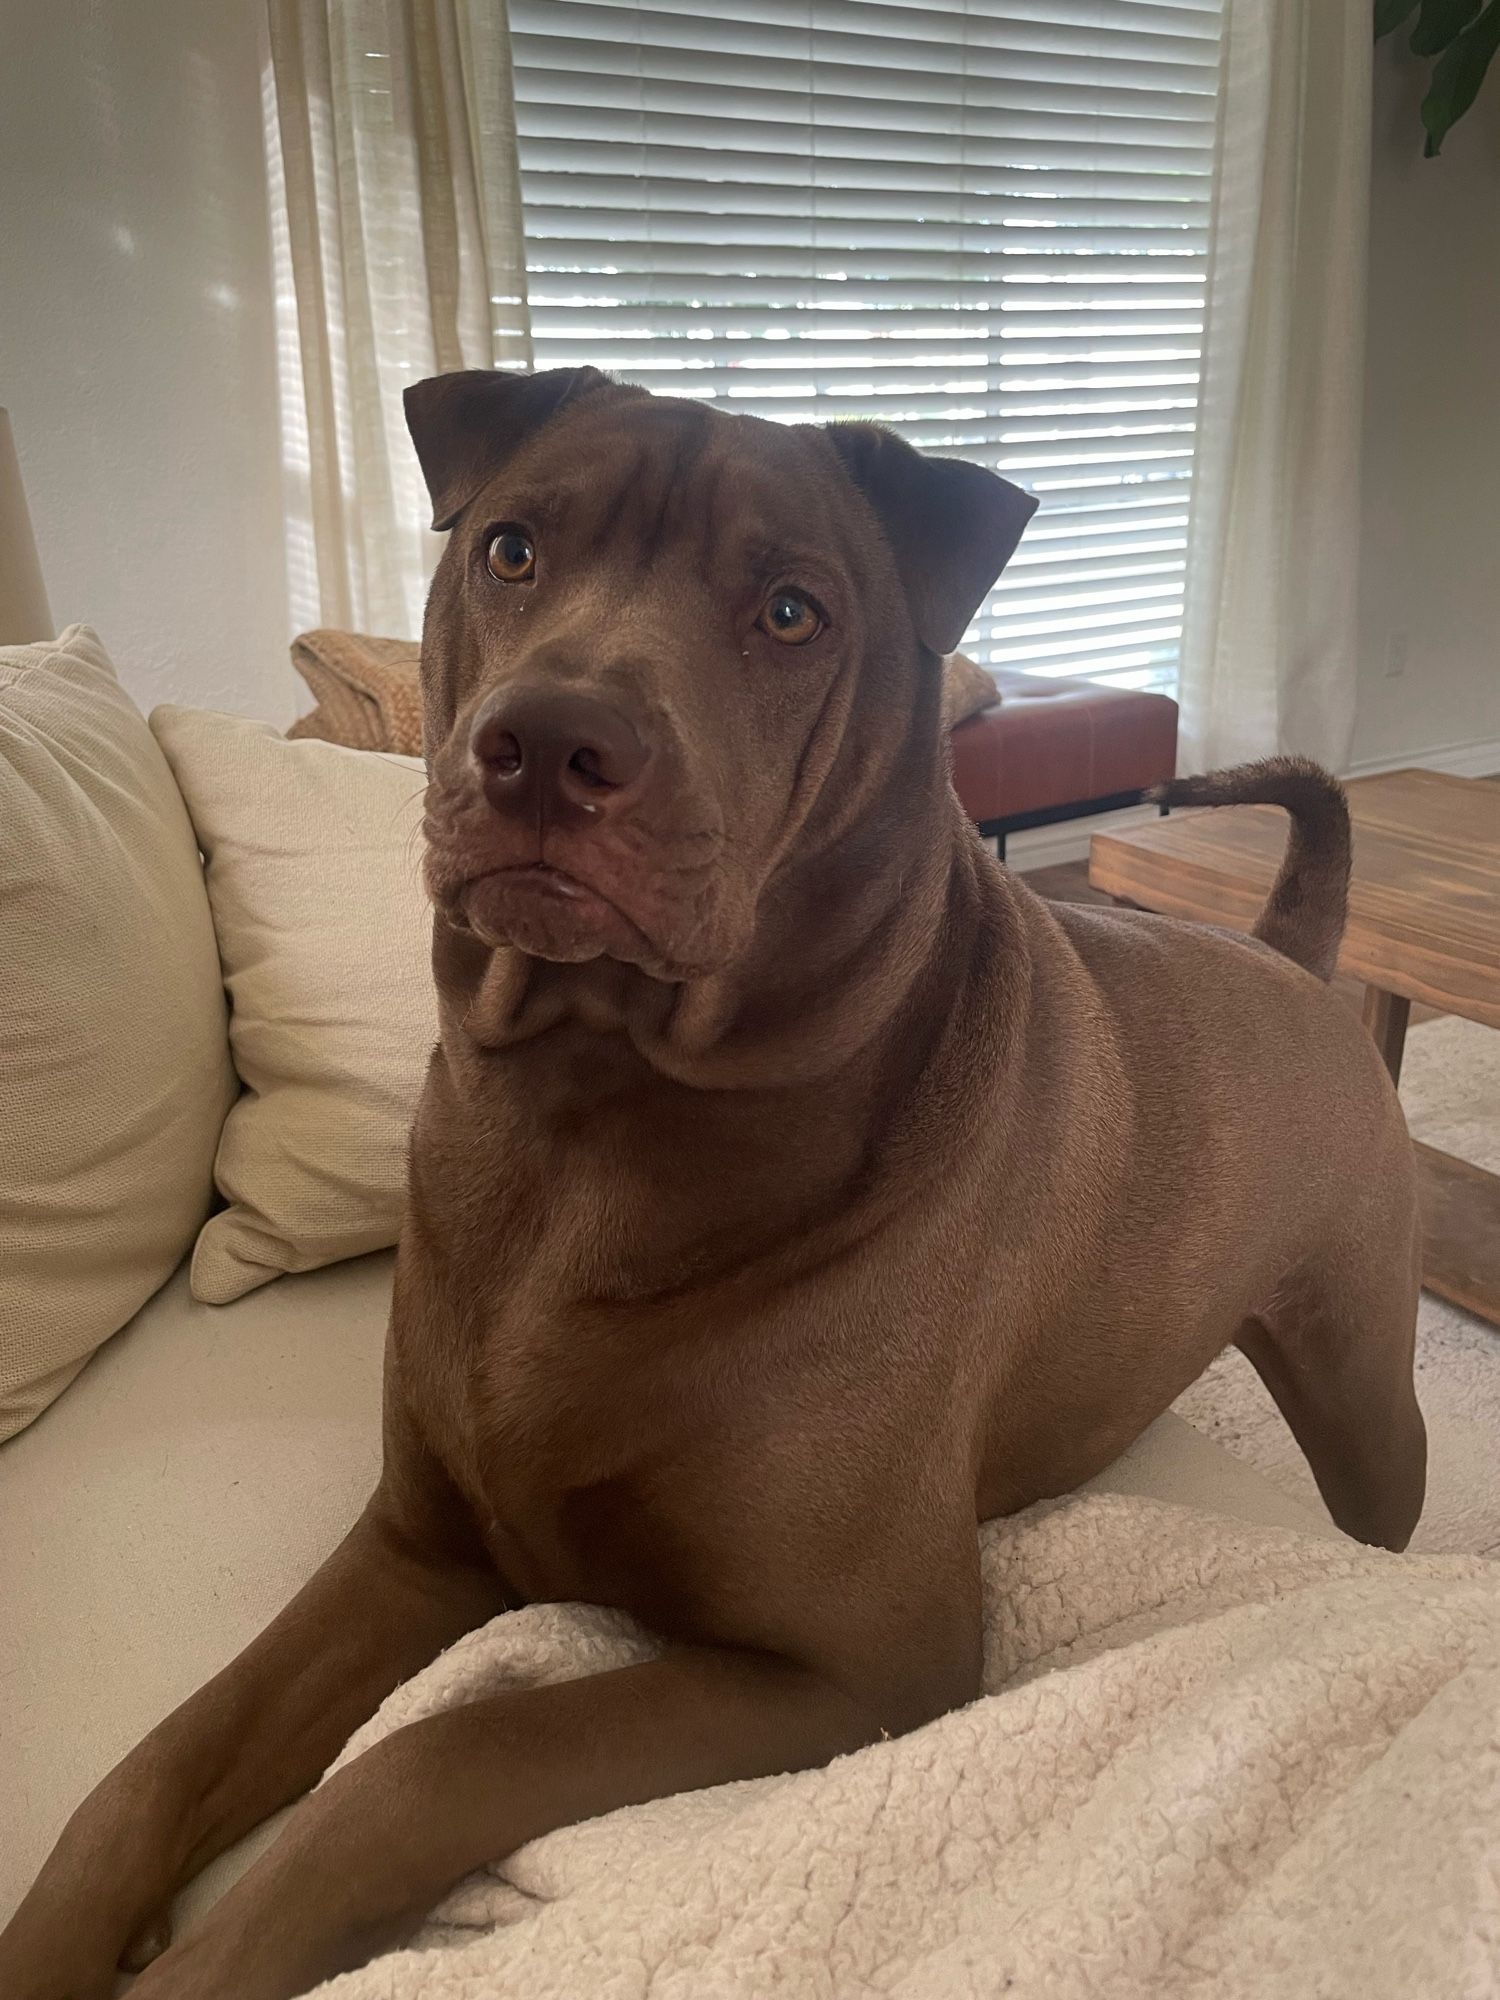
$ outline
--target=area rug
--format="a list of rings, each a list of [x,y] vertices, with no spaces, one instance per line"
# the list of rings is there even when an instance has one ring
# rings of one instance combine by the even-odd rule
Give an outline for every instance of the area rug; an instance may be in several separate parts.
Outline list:
[[[1430,1464],[1427,1506],[1412,1545],[1415,1550],[1500,1554],[1500,1330],[1424,1292],[1419,1319],[1416,1383],[1429,1430]],[[1408,1039],[1400,1091],[1412,1136],[1500,1172],[1500,1032],[1451,1017],[1413,1029]],[[1188,1422],[1247,1461],[1281,1489],[1319,1505],[1313,1480],[1282,1419],[1248,1363],[1231,1349],[1174,1406]]]

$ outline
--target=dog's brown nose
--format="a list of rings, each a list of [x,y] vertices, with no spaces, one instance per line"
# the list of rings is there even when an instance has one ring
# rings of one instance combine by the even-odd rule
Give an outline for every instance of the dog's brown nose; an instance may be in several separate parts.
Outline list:
[[[497,690],[482,703],[471,728],[470,749],[489,801],[498,809],[521,809],[529,813],[560,807],[594,813],[617,808],[634,795],[650,761],[650,753],[626,715],[597,697],[565,689],[525,685]]]

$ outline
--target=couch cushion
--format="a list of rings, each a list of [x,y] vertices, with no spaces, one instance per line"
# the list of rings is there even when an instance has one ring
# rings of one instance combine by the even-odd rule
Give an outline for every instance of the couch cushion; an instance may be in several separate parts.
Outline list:
[[[97,1356],[64,1399],[0,1452],[0,1734],[6,1770],[0,1812],[0,1926],[75,1804],[160,1718],[238,1653],[274,1616],[352,1524],[379,1475],[382,1352],[394,1258],[389,1253],[271,1285],[225,1309],[194,1303],[184,1270]]]
[[[235,1066],[247,1089],[225,1124],[214,1171],[228,1206],[204,1225],[192,1261],[193,1293],[207,1302],[225,1303],[287,1271],[304,1271],[391,1245],[398,1235],[404,1196],[407,1133],[436,1031],[436,1001],[430,973],[430,913],[421,884],[418,836],[425,772],[419,760],[359,752],[317,740],[287,741],[267,724],[168,706],[151,718],[185,799],[205,857],[208,890],[231,1009],[229,1032]]]
[[[56,642],[0,649],[0,1293],[0,1439],[29,1423],[70,1382],[88,1355],[121,1327],[176,1267],[209,1208],[213,1151],[235,1090],[214,937],[194,833],[166,762],[93,631],[75,625]]]
[[[1081,680],[1043,678],[1016,672],[993,671],[999,701],[952,730],[954,788],[970,818],[981,823],[1139,791],[1175,775],[1178,705],[1165,695],[1104,686]]]
[[[182,1274],[90,1365],[66,1400],[0,1453],[0,1604],[0,1739],[6,1746],[6,1821],[0,1847],[0,1924],[5,1920],[69,1813],[93,1783],[161,1717],[234,1656],[282,1607],[354,1520],[378,1474],[381,1357],[393,1258],[380,1255],[268,1286],[224,1309],[194,1304]],[[1333,1532],[1220,1448],[1168,1414],[1092,1486],[1096,1489],[1154,1496],[1245,1521]],[[209,1871],[186,1900],[188,1914],[219,1893],[269,1837],[265,1829]]]

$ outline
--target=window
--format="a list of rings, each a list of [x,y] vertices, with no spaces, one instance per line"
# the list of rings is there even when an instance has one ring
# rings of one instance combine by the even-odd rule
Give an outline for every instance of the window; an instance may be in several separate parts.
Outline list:
[[[875,417],[926,448],[973,457],[1033,490],[1042,508],[966,642],[980,662],[1046,675],[1082,674],[1128,686],[1172,688],[1177,672],[1216,125],[1221,0],[1038,0],[1012,7],[968,0],[509,0],[536,366],[596,363],[649,386],[791,421]]]

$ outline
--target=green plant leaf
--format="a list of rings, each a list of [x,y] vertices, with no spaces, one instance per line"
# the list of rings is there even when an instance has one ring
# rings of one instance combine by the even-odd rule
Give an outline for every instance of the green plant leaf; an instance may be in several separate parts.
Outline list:
[[[1377,41],[1396,30],[1415,11],[1420,0],[1374,0],[1374,34]]]
[[[1500,0],[1489,0],[1482,12],[1454,41],[1435,64],[1430,89],[1422,104],[1421,113],[1427,136],[1425,156],[1436,157],[1449,130],[1472,106],[1496,51],[1500,48]]]
[[[1479,12],[1481,0],[1421,0],[1419,17],[1411,37],[1410,46],[1413,53],[1423,56],[1436,56],[1446,49]]]

